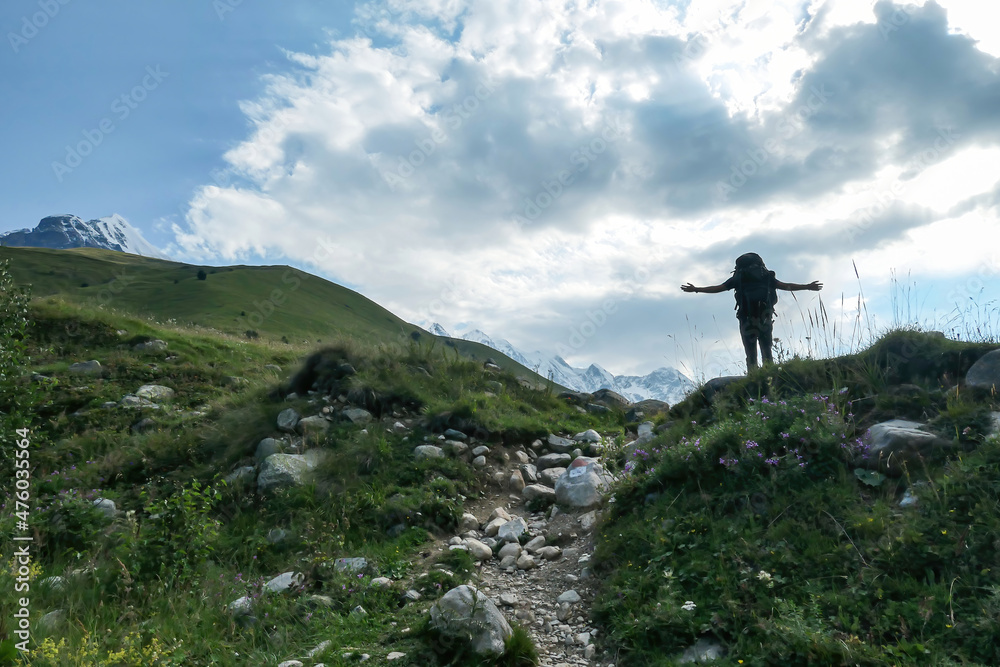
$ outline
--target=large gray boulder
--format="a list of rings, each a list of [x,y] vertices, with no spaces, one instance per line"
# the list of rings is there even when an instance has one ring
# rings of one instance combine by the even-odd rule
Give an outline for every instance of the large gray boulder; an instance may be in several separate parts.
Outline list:
[[[1000,390],[1000,350],[995,350],[988,353],[975,362],[966,374],[966,383],[968,387],[992,392]]]
[[[301,485],[307,482],[311,467],[309,463],[304,456],[300,455],[277,453],[267,457],[261,465],[257,481],[257,488],[260,493],[267,493],[278,489]]]
[[[575,508],[592,509],[601,505],[605,493],[610,485],[610,480],[599,463],[593,459],[581,457],[573,461],[567,470],[557,481],[555,487],[556,502],[561,506]]]
[[[432,606],[430,611],[432,627],[447,636],[467,639],[476,654],[499,656],[504,653],[506,640],[512,635],[512,628],[492,601],[472,586],[463,585],[451,590]]]
[[[870,444],[866,459],[860,460],[861,464],[893,476],[901,476],[905,469],[919,470],[923,460],[944,454],[956,447],[953,443],[921,429],[922,423],[896,419],[873,425],[870,430]]]

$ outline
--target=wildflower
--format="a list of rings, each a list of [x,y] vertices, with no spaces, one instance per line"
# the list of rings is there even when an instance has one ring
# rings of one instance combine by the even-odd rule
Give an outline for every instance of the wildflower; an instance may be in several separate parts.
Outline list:
[[[694,611],[696,608],[696,604],[692,601],[686,601],[682,607],[681,608],[686,611]]]
[[[775,457],[772,457],[765,460],[765,463],[771,465],[778,465],[779,461],[779,459]]]

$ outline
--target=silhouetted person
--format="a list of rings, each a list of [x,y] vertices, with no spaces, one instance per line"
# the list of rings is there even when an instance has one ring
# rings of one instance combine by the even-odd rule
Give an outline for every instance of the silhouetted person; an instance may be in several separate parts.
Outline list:
[[[733,275],[720,285],[697,287],[690,283],[680,286],[686,292],[717,293],[735,289],[737,317],[739,321],[741,336],[746,354],[748,372],[757,366],[757,346],[759,342],[763,363],[772,363],[772,335],[774,312],[778,289],[789,291],[809,290],[820,291],[823,284],[817,281],[807,284],[786,283],[776,279],[775,272],[767,269],[761,257],[755,253],[746,253],[737,258]]]

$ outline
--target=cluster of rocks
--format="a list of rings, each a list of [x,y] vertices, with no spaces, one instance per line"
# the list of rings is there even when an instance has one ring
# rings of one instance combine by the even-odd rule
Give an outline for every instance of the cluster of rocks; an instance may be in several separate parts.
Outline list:
[[[449,592],[431,611],[432,620],[441,632],[473,633],[478,652],[502,653],[502,638],[509,636],[509,623],[516,621],[532,633],[544,665],[589,665],[597,652],[593,642],[597,632],[587,618],[586,604],[593,595],[593,579],[588,565],[593,547],[591,533],[599,517],[599,510],[592,510],[577,517],[554,506],[547,514],[529,513],[525,516],[512,515],[503,507],[496,507],[483,523],[470,513],[463,516],[463,532],[449,540],[448,548],[468,551],[480,564],[478,587],[470,585]],[[474,600],[481,600],[475,617],[466,612]],[[443,608],[446,621],[441,621],[442,612],[437,607]]]

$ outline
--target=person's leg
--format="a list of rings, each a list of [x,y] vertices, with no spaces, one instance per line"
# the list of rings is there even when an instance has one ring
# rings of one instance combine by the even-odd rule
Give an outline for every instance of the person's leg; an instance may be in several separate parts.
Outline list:
[[[758,338],[761,350],[762,363],[769,364],[773,364],[772,350],[773,315],[763,317],[759,324],[758,331]]]
[[[740,319],[740,332],[746,355],[747,369],[748,373],[753,369],[757,368],[757,345],[758,341],[756,328],[752,326],[751,321],[747,318],[745,319]]]

